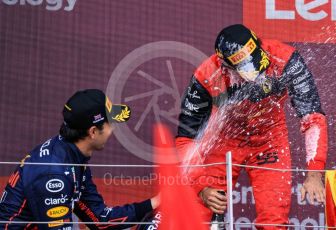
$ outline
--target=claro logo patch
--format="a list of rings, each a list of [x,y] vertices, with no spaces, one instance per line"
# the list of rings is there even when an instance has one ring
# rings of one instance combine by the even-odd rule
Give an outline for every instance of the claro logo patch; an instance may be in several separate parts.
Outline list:
[[[49,180],[46,184],[46,187],[47,191],[54,193],[62,191],[64,187],[64,182],[58,179],[53,179]]]
[[[293,1],[275,0],[243,0],[243,18],[244,24],[254,30],[258,36],[266,38],[278,39],[283,41],[292,42],[311,42],[336,43],[336,29],[336,0],[297,0]]]
[[[69,208],[64,206],[58,206],[60,207],[55,207],[51,209],[48,210],[46,214],[47,214],[48,217],[53,218],[57,218],[65,216],[69,211]]]

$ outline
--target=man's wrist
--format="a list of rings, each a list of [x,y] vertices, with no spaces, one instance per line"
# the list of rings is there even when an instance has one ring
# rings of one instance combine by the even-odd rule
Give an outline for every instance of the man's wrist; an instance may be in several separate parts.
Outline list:
[[[159,208],[158,207],[160,204],[160,195],[158,195],[150,199],[152,208],[153,209]]]
[[[204,192],[210,187],[204,187],[199,193],[199,195],[202,201],[204,202],[205,201],[204,198]]]
[[[307,175],[307,177],[312,177],[321,179],[322,177],[322,173],[318,171],[309,171]]]

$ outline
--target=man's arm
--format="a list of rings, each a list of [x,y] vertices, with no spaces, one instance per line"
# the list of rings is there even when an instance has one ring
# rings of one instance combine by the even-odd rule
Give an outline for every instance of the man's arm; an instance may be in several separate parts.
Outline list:
[[[301,130],[305,136],[306,156],[307,168],[311,170],[320,170],[324,169],[326,161],[328,146],[327,123],[326,118],[322,109],[317,89],[312,75],[298,52],[294,52],[290,60],[285,69],[283,79],[285,80],[291,100],[291,102],[301,120]],[[302,195],[303,200],[305,194],[307,191],[312,202],[315,198],[320,202],[324,202],[324,193],[323,184],[321,180],[322,176],[320,172],[309,172],[303,186]]]
[[[182,100],[181,107],[181,111],[179,118],[180,123],[178,129],[178,135],[176,139],[176,146],[181,157],[185,159],[185,163],[193,164],[198,162],[196,159],[191,159],[187,152],[194,147],[194,141],[201,133],[204,128],[208,124],[212,109],[212,98],[208,91],[204,88],[200,82],[193,76],[188,87],[185,91]],[[214,212],[222,214],[226,206],[226,196],[222,195],[218,193],[219,189],[209,187],[204,183],[208,180],[204,180],[201,184],[201,177],[206,175],[203,168],[194,168],[193,171],[188,174],[192,182],[192,187],[202,200],[207,207]],[[199,159],[197,155],[193,157]]]
[[[181,102],[181,112],[179,116],[179,120],[178,133],[176,140],[176,147],[181,151],[188,145],[193,143],[193,141],[200,132],[200,131],[206,124],[209,119],[211,113],[212,103],[212,99],[209,93],[193,75],[188,86],[183,95]]]
[[[96,185],[93,183],[90,169],[88,167],[85,171],[86,180],[84,184],[85,188],[79,201],[75,204],[74,213],[84,222],[111,222],[108,224],[94,224],[86,225],[91,229],[124,229],[133,225],[127,225],[121,223],[123,222],[139,222],[146,214],[158,206],[155,198],[146,200],[142,202],[138,203],[127,204],[123,206],[119,206],[109,207],[106,206],[102,197],[97,191]]]

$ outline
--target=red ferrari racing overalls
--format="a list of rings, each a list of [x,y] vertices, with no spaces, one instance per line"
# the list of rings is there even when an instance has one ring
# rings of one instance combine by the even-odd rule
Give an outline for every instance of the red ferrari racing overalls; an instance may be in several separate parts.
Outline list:
[[[268,170],[250,167],[251,166],[260,166],[272,169],[291,169],[291,159],[285,113],[285,102],[289,95],[292,104],[301,120],[301,131],[305,134],[308,169],[324,169],[327,152],[327,125],[313,77],[299,54],[293,47],[274,40],[261,40],[262,47],[270,58],[270,65],[263,76],[258,77],[257,82],[245,82],[234,69],[221,65],[220,59],[214,54],[202,63],[195,72],[183,96],[176,145],[178,150],[188,164],[209,164],[225,162],[225,155],[230,150],[232,154],[232,163],[249,166],[245,169],[249,177],[255,200],[257,216],[255,223],[278,224],[287,224],[291,198],[291,172]],[[220,188],[226,190],[226,164],[220,164],[199,168],[191,168],[188,172],[193,187],[198,194],[205,187]],[[236,182],[242,167],[233,166],[233,183]],[[259,226],[260,229],[282,229],[274,226],[265,227]],[[210,210],[204,207],[205,214],[210,215]]]

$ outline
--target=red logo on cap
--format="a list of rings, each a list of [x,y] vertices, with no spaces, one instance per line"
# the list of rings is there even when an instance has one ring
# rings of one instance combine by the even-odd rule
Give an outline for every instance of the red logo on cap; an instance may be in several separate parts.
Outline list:
[[[249,56],[256,48],[257,46],[254,40],[251,38],[244,46],[243,48],[238,51],[234,54],[228,57],[228,58],[233,65],[235,65],[239,63]]]

